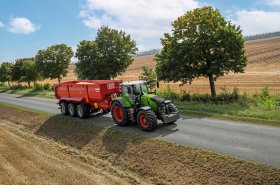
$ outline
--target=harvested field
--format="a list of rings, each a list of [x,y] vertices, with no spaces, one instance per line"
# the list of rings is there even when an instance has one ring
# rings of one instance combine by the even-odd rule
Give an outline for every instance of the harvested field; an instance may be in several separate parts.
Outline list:
[[[251,94],[259,90],[266,85],[274,92],[280,92],[280,37],[273,38],[251,41],[246,42],[245,46],[246,54],[248,58],[248,64],[243,74],[230,74],[226,76],[220,78],[216,81],[216,85],[217,91],[221,91],[224,87],[225,88],[230,91],[234,88],[239,88],[241,92],[246,91]],[[141,57],[136,57],[132,65],[128,67],[127,71],[122,75],[117,78],[126,81],[133,80],[137,80],[141,72],[141,67],[145,65],[154,68],[156,64],[156,62],[152,60],[154,56],[139,56]],[[178,83],[161,84],[161,88],[165,88],[168,84],[172,89],[180,91],[180,89],[192,92],[210,92],[209,84],[208,79],[202,78],[193,81],[191,85],[187,84],[180,88]],[[76,66],[72,65],[69,68],[69,73],[67,77],[62,80],[64,81],[76,79],[74,72]],[[53,80],[48,82],[54,83],[57,81]]]
[[[275,168],[265,165],[257,164],[189,147],[182,146],[154,139],[148,139],[143,137],[125,133],[112,128],[106,129],[94,125],[89,121],[70,118],[59,115],[55,116],[19,109],[1,104],[0,109],[0,184],[253,184],[280,184],[280,169]]]

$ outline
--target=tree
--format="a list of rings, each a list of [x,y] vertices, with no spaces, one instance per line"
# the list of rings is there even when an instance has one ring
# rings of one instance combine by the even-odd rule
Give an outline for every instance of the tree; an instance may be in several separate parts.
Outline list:
[[[147,81],[148,83],[149,88],[151,91],[154,87],[155,89],[155,87],[157,83],[157,77],[156,73],[153,69],[146,66],[142,66],[142,72],[140,77],[139,75],[139,79],[142,80]]]
[[[39,78],[39,74],[34,58],[30,58],[32,59],[29,59],[23,62],[23,67],[22,65],[23,71],[23,76],[21,77],[21,81],[27,82],[29,87],[30,87],[30,82],[33,82],[35,84],[36,82]]]
[[[44,79],[48,78],[53,79],[58,79],[58,82],[60,82],[62,78],[66,76],[68,72],[68,66],[74,54],[71,48],[64,44],[57,44],[59,45],[54,45],[50,47],[49,47],[45,50],[39,50],[35,58],[36,64],[41,74]]]
[[[78,58],[78,62],[76,64],[76,71],[78,78],[83,79],[109,79],[114,78],[123,73],[128,66],[132,63],[133,59],[132,54],[136,53],[137,49],[135,41],[131,39],[130,35],[126,35],[126,33],[122,31],[115,30],[108,27],[101,27],[98,31],[96,39],[93,41],[81,41],[77,48],[76,57]]]
[[[12,81],[16,81],[19,84],[21,81],[22,76],[24,75],[23,66],[24,61],[28,59],[24,58],[20,58],[22,59],[18,59],[16,60],[14,65],[12,69]]]
[[[0,82],[4,82],[2,83],[8,82],[9,87],[10,85],[10,81],[12,81],[12,75],[13,63],[5,62],[3,62],[0,67]]]
[[[243,72],[247,62],[244,49],[244,41],[240,27],[226,21],[222,16],[218,10],[208,6],[196,9],[188,12],[184,15],[180,17],[172,24],[173,28],[171,35],[166,33],[164,37],[161,41],[163,47],[162,51],[156,55],[157,66],[156,71],[160,80],[177,82],[181,80],[182,84],[191,83],[195,78],[202,77],[208,77],[210,82],[211,94],[214,97],[216,93],[214,81],[219,77],[229,73],[231,71],[235,73]]]

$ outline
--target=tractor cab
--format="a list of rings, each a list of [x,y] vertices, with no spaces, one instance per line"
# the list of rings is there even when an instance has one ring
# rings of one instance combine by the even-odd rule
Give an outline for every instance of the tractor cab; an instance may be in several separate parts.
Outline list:
[[[133,96],[141,94],[146,94],[150,93],[148,91],[147,83],[144,81],[130,81],[132,82],[127,82],[122,84],[122,91],[124,94],[125,95],[135,95]]]

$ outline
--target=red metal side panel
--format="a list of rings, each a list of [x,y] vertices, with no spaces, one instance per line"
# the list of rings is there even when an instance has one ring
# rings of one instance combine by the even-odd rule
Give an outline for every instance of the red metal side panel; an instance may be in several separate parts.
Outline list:
[[[100,84],[90,84],[92,85],[88,85],[88,89],[89,99],[92,99],[98,101],[102,101],[103,99],[101,92]]]

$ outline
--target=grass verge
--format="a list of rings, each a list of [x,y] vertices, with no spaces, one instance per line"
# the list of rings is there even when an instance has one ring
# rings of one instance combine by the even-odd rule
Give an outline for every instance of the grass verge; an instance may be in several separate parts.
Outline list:
[[[31,87],[31,88],[26,87],[22,86],[0,86],[0,93],[17,94],[17,95],[28,96],[33,96],[47,98],[54,98],[54,92],[51,90],[46,90],[42,89],[38,90]]]
[[[218,118],[239,121],[251,122],[256,123],[265,124],[277,126],[280,126],[280,106],[279,108],[271,109],[263,110],[265,109],[260,109],[256,107],[243,107],[239,105],[235,104],[216,105],[216,104],[193,103],[192,103],[175,102],[176,105],[180,113],[185,114],[192,115],[205,116],[214,118]]]
[[[80,158],[84,162],[92,166],[91,159],[93,155],[121,169],[125,170],[138,176],[143,183],[162,184],[280,184],[280,169],[265,165],[253,163],[222,155],[190,147],[183,146],[168,142],[147,138],[140,136],[119,131],[112,128],[108,129],[92,124],[92,120],[84,120],[74,119],[57,115],[44,114],[28,110],[0,104],[0,119],[11,121],[23,127],[25,131],[34,133],[34,136],[45,138],[53,142],[59,143],[80,152],[72,152],[66,151],[68,155],[74,155]]]

